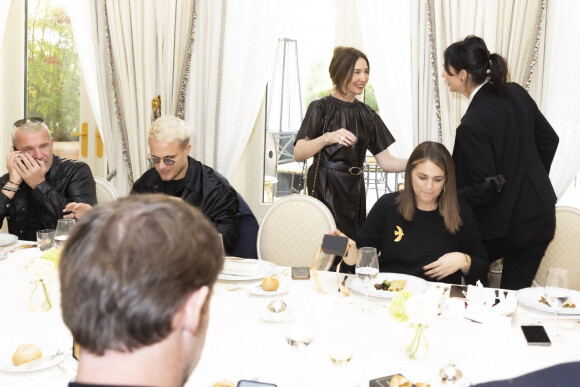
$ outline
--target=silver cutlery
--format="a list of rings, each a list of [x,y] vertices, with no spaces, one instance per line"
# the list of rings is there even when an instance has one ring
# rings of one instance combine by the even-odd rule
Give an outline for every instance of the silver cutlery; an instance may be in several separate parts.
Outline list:
[[[33,243],[35,244],[22,244],[13,248],[7,251],[10,253],[12,253],[16,251],[17,250],[22,249],[33,248],[37,246],[37,244]]]
[[[64,351],[62,350],[58,350],[57,352],[49,356],[43,357],[39,359],[29,362],[23,364],[19,366],[19,368],[24,369],[29,369],[38,365],[46,361],[51,360],[66,353],[72,350],[68,350]]]

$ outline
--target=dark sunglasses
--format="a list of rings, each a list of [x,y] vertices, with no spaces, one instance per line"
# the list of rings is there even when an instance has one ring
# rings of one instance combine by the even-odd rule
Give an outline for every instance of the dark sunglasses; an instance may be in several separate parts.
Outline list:
[[[18,120],[14,122],[13,126],[17,128],[22,126],[28,122],[38,123],[42,123],[44,122],[43,118],[37,117],[31,117],[29,118],[25,118]]]
[[[167,165],[170,166],[174,165],[176,161],[178,161],[181,157],[183,155],[181,155],[175,159],[169,158],[163,158],[163,162]],[[148,160],[152,165],[156,165],[160,163],[161,159],[160,158],[149,155]]]

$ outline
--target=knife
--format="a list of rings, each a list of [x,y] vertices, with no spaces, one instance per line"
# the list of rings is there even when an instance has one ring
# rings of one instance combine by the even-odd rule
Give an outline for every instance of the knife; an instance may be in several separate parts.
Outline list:
[[[68,352],[72,350],[61,351],[63,350],[58,350],[57,352],[49,356],[43,357],[39,359],[30,362],[24,363],[19,366],[22,369],[28,369],[38,365],[39,364],[45,361],[51,360]]]

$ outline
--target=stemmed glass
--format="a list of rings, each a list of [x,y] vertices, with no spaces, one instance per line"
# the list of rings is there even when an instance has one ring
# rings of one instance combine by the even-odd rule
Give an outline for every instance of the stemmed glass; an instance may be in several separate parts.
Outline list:
[[[376,278],[379,272],[379,266],[378,261],[377,252],[376,248],[372,247],[363,247],[359,249],[359,261],[357,262],[355,272],[359,278],[365,285],[366,290],[365,295],[365,300],[363,308],[363,312],[367,310],[367,306],[369,290],[369,287],[373,279]]]
[[[300,312],[292,314],[286,321],[284,336],[286,343],[294,350],[300,352],[300,362],[306,363],[306,358],[302,353],[311,345],[315,338],[316,334],[315,322],[314,319],[313,312],[309,310],[301,310]],[[297,374],[296,386],[301,386],[306,384],[305,379],[307,380],[308,376],[303,374],[308,367],[304,364],[299,365],[301,366],[296,368],[302,371]]]
[[[75,224],[75,219],[58,219],[57,226],[55,234],[55,242],[57,247],[63,248],[65,243],[68,238],[70,231]]]
[[[556,321],[558,309],[568,300],[569,292],[568,271],[561,268],[550,268],[548,271],[544,288],[544,296],[549,303],[554,313],[554,321]]]

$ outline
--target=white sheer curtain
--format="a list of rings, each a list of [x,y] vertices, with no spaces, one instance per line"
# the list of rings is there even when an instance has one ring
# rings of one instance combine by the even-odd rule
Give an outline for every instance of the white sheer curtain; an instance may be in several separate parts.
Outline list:
[[[530,51],[534,42],[538,14],[541,10],[542,0],[521,1],[517,0],[474,2],[476,1],[446,0],[429,0],[432,5],[434,37],[436,58],[435,64],[438,83],[434,93],[439,97],[441,109],[441,129],[442,141],[450,150],[454,144],[455,130],[467,106],[467,99],[456,93],[450,93],[444,79],[440,76],[443,68],[443,51],[451,44],[464,38],[468,35],[472,34],[482,37],[485,41],[491,53],[495,52],[505,57],[508,63],[511,80],[522,83]]]
[[[556,2],[548,2],[546,41],[546,48],[543,108],[545,115],[560,137],[558,149],[551,170],[550,177],[559,199],[573,180],[580,167],[580,103],[580,79],[577,75],[577,71],[580,67],[580,53],[577,48],[580,44],[580,25],[578,17],[580,13],[580,2],[573,0],[560,0]]]
[[[132,183],[148,168],[146,158],[148,147],[146,134],[152,122],[151,100],[161,94],[161,114],[177,114],[180,92],[185,93],[183,69],[188,39],[192,38],[189,28],[192,24],[194,2],[187,0],[129,0],[82,0],[71,3],[73,28],[89,98],[106,147],[111,178],[116,172],[115,186],[121,192],[128,192]]]
[[[3,41],[6,24],[9,11],[11,3],[12,0],[0,0],[0,50],[2,47]]]
[[[411,1],[411,50],[412,98],[413,140],[416,145],[426,140],[438,141],[441,137],[439,133],[440,129],[439,120],[436,114],[439,108],[435,106],[436,100],[434,92],[434,87],[438,75],[439,69],[434,69],[431,63],[428,16],[427,8],[429,1]]]
[[[397,141],[389,148],[391,153],[404,158],[408,157],[413,149],[411,73],[411,2],[396,0],[358,0],[357,4],[365,50],[371,64],[372,84],[374,88],[381,117]]]
[[[75,42],[81,63],[82,73],[91,107],[99,130],[103,139],[107,158],[108,173],[107,177],[120,193],[127,193],[129,189],[129,182],[126,176],[126,167],[124,162],[117,122],[114,113],[114,99],[112,93],[112,83],[110,71],[110,59],[104,21],[104,6],[100,0],[78,0],[70,2],[71,20]]]
[[[192,132],[192,149],[191,156],[208,166],[215,167],[213,156],[218,154],[213,150],[218,146],[213,134],[215,126],[215,112],[217,104],[218,79],[221,79],[220,52],[223,56],[223,49],[220,45],[225,28],[225,14],[222,16],[222,8],[224,12],[227,8],[222,6],[223,1],[213,0],[215,1],[200,1],[197,12],[198,16],[196,34],[191,61],[191,71],[187,94],[185,109],[185,119],[190,125]]]
[[[117,114],[125,156],[130,170],[129,180],[134,181],[149,167],[146,158],[148,150],[147,134],[152,121],[151,100],[161,94],[162,114],[175,114],[180,78],[183,59],[181,51],[185,49],[188,20],[189,11],[194,3],[188,0],[106,0],[106,7],[110,34],[113,71],[113,88],[115,92]]]
[[[280,25],[280,18],[284,17],[284,2],[267,0],[241,1],[201,1],[199,9],[199,28],[192,60],[192,75],[188,90],[188,98],[186,116],[192,127],[196,143],[196,158],[217,170],[227,178],[231,176],[242,154],[252,130],[264,93],[274,55],[278,37],[277,30]]]

